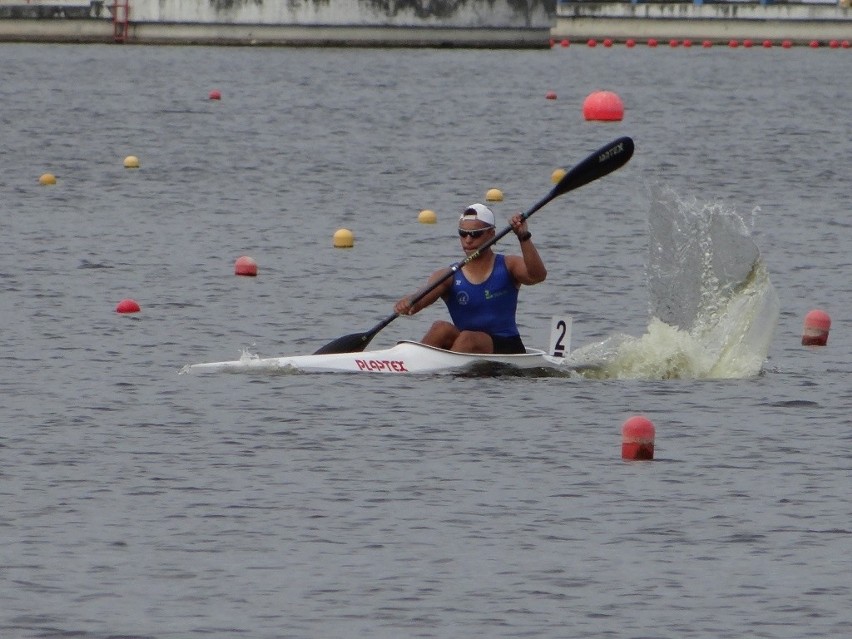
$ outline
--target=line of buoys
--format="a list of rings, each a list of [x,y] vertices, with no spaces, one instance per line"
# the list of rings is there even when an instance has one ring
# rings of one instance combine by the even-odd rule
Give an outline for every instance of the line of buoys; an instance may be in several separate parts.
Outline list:
[[[350,230],[343,228],[336,230],[333,236],[333,248],[352,248],[354,245],[354,234]]]
[[[248,256],[240,256],[235,263],[235,275],[242,276],[248,276],[252,277],[257,276],[258,268],[256,261],[252,258]]]
[[[838,40],[834,39],[826,42],[822,42],[818,40],[811,40],[806,43],[800,43],[811,48],[821,48],[825,46],[834,49],[848,49],[851,45],[849,40]],[[741,41],[736,39],[730,39],[726,42],[719,42],[731,48],[755,48],[756,40],[747,38]],[[690,39],[678,40],[669,38],[668,43],[669,48],[691,48],[694,44]],[[605,48],[612,48],[618,41],[611,38],[605,38],[601,42]],[[659,46],[659,41],[655,38],[647,38],[646,43],[647,47],[655,48]],[[779,43],[782,48],[793,48],[794,42],[789,39],[784,39]],[[624,40],[625,47],[632,48],[636,46],[637,40],[633,38],[628,38]],[[598,39],[591,38],[586,41],[587,47],[594,48],[598,46]],[[760,45],[764,48],[772,48],[775,44],[770,40],[762,40]],[[715,44],[712,40],[706,39],[701,42],[703,48],[710,48]],[[562,47],[568,47],[570,43],[568,39],[564,39],[560,42]],[[550,43],[551,48],[555,47],[556,41],[551,38]]]
[[[603,121],[622,121],[624,114],[624,106],[622,100],[616,93],[609,91],[595,91],[587,96],[583,103],[583,115],[586,120]]]
[[[115,311],[121,314],[135,313],[140,312],[141,309],[138,303],[132,299],[128,298],[120,301],[117,305]]]
[[[652,460],[654,456],[655,430],[654,424],[644,416],[635,416],[626,420],[622,427],[622,459],[629,460]]]
[[[808,312],[805,317],[801,345],[812,346],[826,346],[831,323],[830,316],[824,311],[820,309],[815,309]]]

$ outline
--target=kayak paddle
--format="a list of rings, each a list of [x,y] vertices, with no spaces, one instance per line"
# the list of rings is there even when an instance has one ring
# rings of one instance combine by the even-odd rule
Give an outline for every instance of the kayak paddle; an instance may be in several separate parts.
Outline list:
[[[554,187],[547,195],[521,215],[526,219],[557,197],[591,182],[616,170],[627,163],[634,151],[634,143],[630,137],[621,137],[594,152],[570,170]],[[317,350],[314,354],[332,354],[362,351],[379,332],[400,315],[394,312],[367,332],[350,334],[338,338]],[[513,229],[510,224],[482,246],[463,260],[449,267],[446,274],[411,298],[410,302],[413,306],[461,268],[478,257],[485,250],[493,245]]]

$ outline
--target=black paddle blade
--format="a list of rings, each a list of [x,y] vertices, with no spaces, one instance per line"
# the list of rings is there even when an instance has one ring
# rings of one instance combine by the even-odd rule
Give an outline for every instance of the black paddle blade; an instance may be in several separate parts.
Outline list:
[[[626,136],[617,139],[594,152],[584,160],[572,168],[559,182],[553,190],[554,196],[563,194],[587,184],[616,170],[626,164],[632,156],[634,151],[634,143],[632,138]]]
[[[363,351],[372,339],[375,333],[357,333],[343,336],[336,339],[314,352],[314,355],[334,354]]]

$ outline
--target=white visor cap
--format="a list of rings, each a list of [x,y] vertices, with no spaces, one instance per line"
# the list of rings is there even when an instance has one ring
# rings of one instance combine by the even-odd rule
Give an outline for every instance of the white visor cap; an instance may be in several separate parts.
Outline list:
[[[495,220],[493,212],[486,206],[480,203],[476,203],[467,207],[462,214],[459,221],[468,220],[479,220],[493,227],[495,224]]]

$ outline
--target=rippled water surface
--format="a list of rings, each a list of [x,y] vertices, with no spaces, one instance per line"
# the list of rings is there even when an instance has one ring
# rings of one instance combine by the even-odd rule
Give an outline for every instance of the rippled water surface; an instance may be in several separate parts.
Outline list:
[[[849,57],[845,51],[798,49],[455,51],[309,50],[0,45],[4,69],[0,92],[0,387],[3,393],[0,441],[0,633],[1,637],[294,638],[407,637],[845,638],[852,630],[850,457],[850,182]],[[546,283],[522,291],[519,320],[527,345],[545,347],[550,316],[571,313],[576,347],[619,332],[640,336],[648,324],[647,263],[649,184],[661,184],[701,203],[721,202],[747,220],[780,300],[780,318],[762,375],[738,380],[608,380],[463,376],[177,375],[184,363],[235,359],[243,348],[267,356],[308,353],[337,336],[371,328],[431,272],[458,259],[455,213],[496,186],[506,195],[495,211],[503,219],[534,204],[551,189],[550,175],[620,135],[634,137],[637,153],[626,168],[549,203],[530,223],[550,272]],[[657,426],[656,461],[630,464],[620,460],[620,424],[633,414],[646,414]],[[581,101],[597,88],[617,91],[628,109],[621,123],[584,122]],[[396,320],[374,340],[375,348],[418,336],[445,311],[437,306],[416,317]],[[803,316],[818,306],[835,320],[827,348],[800,347]],[[260,264],[257,279],[233,276],[234,259],[249,254]],[[343,226],[355,232],[353,250],[332,249],[332,234]],[[127,296],[141,303],[141,314],[118,315],[114,305]],[[438,212],[436,226],[416,223],[424,207]],[[124,170],[122,159],[138,155],[142,169]],[[45,171],[59,178],[52,188],[37,185]]]

